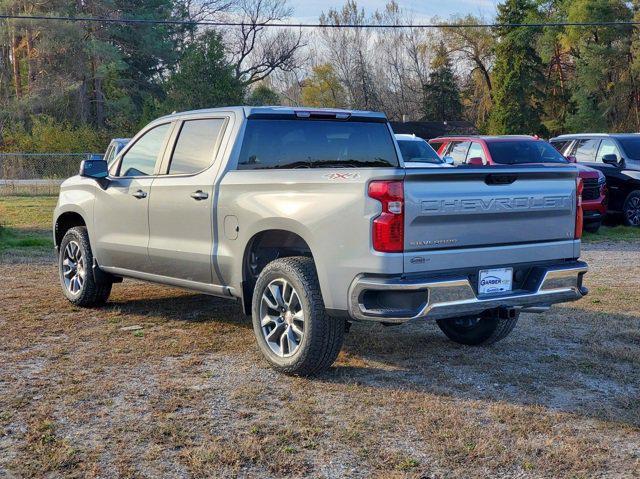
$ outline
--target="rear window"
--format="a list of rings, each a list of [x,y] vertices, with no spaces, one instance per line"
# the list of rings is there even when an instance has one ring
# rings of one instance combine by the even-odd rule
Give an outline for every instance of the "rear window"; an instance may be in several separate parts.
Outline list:
[[[399,164],[391,134],[386,123],[354,122],[319,120],[290,120],[248,119],[237,169],[313,168],[366,167],[397,167]]]
[[[427,142],[420,140],[419,141],[413,140],[399,140],[398,143],[404,162],[418,162],[439,164],[443,162],[434,150]]]
[[[551,163],[568,163],[566,159],[553,147],[549,144],[543,141],[515,141],[504,141],[488,142],[487,145],[494,163],[503,164]]]

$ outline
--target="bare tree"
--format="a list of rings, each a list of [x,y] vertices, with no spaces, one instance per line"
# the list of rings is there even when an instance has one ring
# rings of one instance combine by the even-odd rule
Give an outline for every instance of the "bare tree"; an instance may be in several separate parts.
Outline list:
[[[235,3],[234,0],[182,0],[182,3],[186,11],[189,15],[189,18],[195,21],[206,21],[217,20],[221,13],[229,11]]]
[[[461,60],[468,62],[471,66],[471,72],[478,70],[482,77],[489,92],[492,92],[492,86],[490,72],[494,58],[494,54],[495,38],[489,28],[444,28],[443,32],[450,52],[457,56]],[[468,15],[468,16],[455,19],[453,23],[460,25],[465,25],[485,23],[484,19]]]
[[[344,85],[349,101],[354,108],[365,109],[379,109],[379,101],[374,80],[374,74],[371,35],[370,30],[358,28],[353,29],[345,28],[325,28],[320,31],[320,37],[327,52],[329,62],[333,65],[340,80]],[[359,9],[355,0],[348,0],[340,11],[331,9],[320,17],[320,23],[330,25],[355,24],[366,24],[368,20],[363,10]]]
[[[276,71],[287,72],[295,71],[307,60],[301,56],[301,49],[306,44],[301,30],[266,28],[265,24],[284,21],[292,15],[292,9],[288,7],[287,0],[239,0],[231,12],[235,20],[243,22],[241,26],[230,29],[227,33],[227,41],[231,56],[231,61],[235,66],[235,76],[247,85],[261,81]]]

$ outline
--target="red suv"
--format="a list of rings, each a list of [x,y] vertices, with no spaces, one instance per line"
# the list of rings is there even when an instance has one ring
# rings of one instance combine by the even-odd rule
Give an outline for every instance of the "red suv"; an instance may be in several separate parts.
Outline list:
[[[428,142],[437,151],[441,158],[450,157],[455,165],[467,164],[478,165],[550,163],[575,163],[575,160],[565,158],[552,146],[546,141],[530,136],[452,136],[434,138]],[[606,181],[604,175],[599,171],[579,164],[575,164],[583,181],[583,194],[584,230],[595,233],[599,228],[606,212]]]

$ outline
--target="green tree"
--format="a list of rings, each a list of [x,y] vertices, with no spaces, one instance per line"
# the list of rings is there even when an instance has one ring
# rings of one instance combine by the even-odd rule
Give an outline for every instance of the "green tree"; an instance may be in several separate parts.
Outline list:
[[[443,42],[440,42],[431,65],[432,69],[427,83],[424,87],[424,111],[425,119],[437,121],[456,120],[460,119],[462,115],[462,105],[460,99],[460,93],[457,85],[448,53]]]
[[[167,99],[160,104],[158,114],[175,110],[181,111],[194,109],[227,106],[242,103],[244,98],[244,85],[234,76],[232,66],[226,61],[224,47],[221,40],[220,34],[214,31],[208,31],[187,47],[183,56],[178,63],[177,71],[168,78],[166,85]]]
[[[544,81],[543,65],[536,48],[539,31],[532,28],[502,27],[497,30],[498,41],[493,76],[493,106],[489,119],[489,131],[493,134],[546,134],[546,129],[541,121],[543,95],[541,87]],[[526,23],[537,16],[536,5],[530,0],[507,0],[498,6],[497,22],[503,24]]]
[[[598,130],[622,130],[631,127],[638,128],[635,118],[633,103],[637,102],[637,98],[633,99],[630,59],[631,36],[632,28],[627,26],[594,26],[592,27],[568,27],[565,37],[568,47],[574,51],[576,75],[571,84],[574,109],[567,121],[568,127],[573,131]],[[568,22],[632,21],[632,13],[624,1],[617,0],[575,0],[570,2],[567,11]]]
[[[311,76],[304,80],[301,92],[302,100],[303,105],[313,107],[325,107],[329,108],[346,107],[347,104],[345,92],[331,64],[322,64],[313,67]]]
[[[276,92],[264,84],[260,84],[252,90],[250,94],[246,100],[246,104],[256,106],[269,106],[280,105],[281,101],[280,97],[277,92]]]

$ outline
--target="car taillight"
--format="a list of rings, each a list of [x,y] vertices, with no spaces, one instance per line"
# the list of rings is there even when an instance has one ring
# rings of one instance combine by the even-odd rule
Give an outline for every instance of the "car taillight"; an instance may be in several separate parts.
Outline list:
[[[579,239],[582,237],[583,227],[583,213],[582,202],[583,184],[583,180],[579,176],[576,180],[576,208],[575,231],[574,239]]]
[[[373,248],[377,251],[382,252],[403,252],[404,246],[404,194],[402,181],[373,181],[369,184],[368,195],[382,204],[382,211],[380,215],[375,218],[373,222],[372,233]]]

